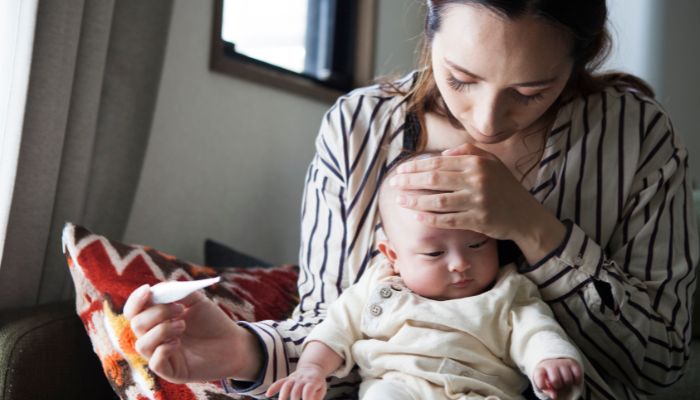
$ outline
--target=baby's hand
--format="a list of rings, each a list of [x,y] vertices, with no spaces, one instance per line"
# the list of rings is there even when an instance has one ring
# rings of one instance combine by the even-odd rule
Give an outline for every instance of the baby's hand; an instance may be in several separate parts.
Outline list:
[[[274,382],[267,390],[266,396],[270,397],[279,392],[279,400],[284,400],[288,399],[297,400],[301,399],[306,400],[322,400],[325,395],[327,389],[325,379],[326,377],[319,366],[311,364],[309,365],[299,365],[295,371],[287,377]]]
[[[534,381],[538,388],[552,399],[556,400],[558,395],[563,395],[570,391],[575,386],[580,386],[582,383],[582,373],[581,368],[575,360],[568,358],[559,358],[557,359],[548,359],[540,362],[536,367],[534,373]]]

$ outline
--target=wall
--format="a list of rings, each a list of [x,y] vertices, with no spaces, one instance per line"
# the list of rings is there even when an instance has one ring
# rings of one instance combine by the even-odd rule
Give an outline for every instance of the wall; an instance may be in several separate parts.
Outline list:
[[[419,36],[422,32],[424,11],[422,4],[424,0],[376,0],[378,4],[378,11],[379,17],[378,21],[375,54],[375,76],[384,76],[404,73],[417,65],[417,49]]]
[[[330,105],[250,82],[211,72],[207,68],[213,1],[197,2],[177,0],[174,6],[160,91],[142,174],[124,240],[128,242],[147,244],[191,261],[202,262],[204,238],[213,238],[248,253],[276,263],[297,261],[299,241],[299,214],[304,176],[314,150],[313,144],[323,114]],[[379,73],[406,71],[412,67],[415,39],[422,25],[419,7],[415,0],[379,0],[375,65]]]
[[[659,18],[660,2],[653,0],[608,0],[609,21],[608,25],[613,41],[612,50],[604,66],[607,69],[619,69],[633,74],[642,77],[654,87],[658,87],[660,78],[660,63],[656,62],[655,58],[659,51],[661,22]]]
[[[656,92],[657,98],[669,114],[674,124],[675,131],[679,134],[688,148],[690,156],[690,162],[695,189],[700,187],[700,117],[697,111],[700,107],[700,25],[696,21],[700,15],[700,2],[693,0],[608,0],[613,36],[616,43],[606,67],[623,70],[636,74],[649,82]]]
[[[662,2],[663,6],[659,14],[662,22],[660,50],[656,59],[661,64],[658,91],[658,97],[670,115],[674,124],[675,131],[682,136],[689,150],[691,168],[693,172],[694,187],[700,190],[700,28],[700,24],[696,23],[700,15],[700,3],[696,0],[668,0]]]

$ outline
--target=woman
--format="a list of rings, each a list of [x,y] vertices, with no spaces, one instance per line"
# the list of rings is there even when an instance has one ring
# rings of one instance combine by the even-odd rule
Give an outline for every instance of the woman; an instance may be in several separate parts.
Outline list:
[[[300,301],[292,320],[233,325],[203,296],[195,294],[182,305],[148,307],[149,292],[143,288],[132,293],[124,309],[138,338],[136,349],[149,359],[152,370],[173,382],[230,377],[226,385],[246,394],[262,395],[269,384],[293,371],[305,335],[323,318],[327,306],[345,288],[357,280],[377,256],[376,245],[383,237],[376,207],[376,188],[384,172],[407,150],[441,150],[443,157],[407,162],[394,183],[400,188],[438,189],[448,194],[398,197],[396,204],[414,210],[417,219],[431,226],[473,230],[501,240],[514,242],[522,253],[520,271],[537,284],[562,326],[586,356],[586,395],[595,398],[634,398],[661,390],[681,378],[687,356],[690,337],[689,311],[695,286],[694,267],[699,256],[687,164],[687,152],[649,90],[641,81],[625,75],[597,76],[591,74],[608,48],[605,0],[534,1],[474,0],[428,1],[422,69],[394,84],[360,89],[340,98],[325,116],[316,143],[317,152],[308,171],[302,214]],[[354,390],[353,382],[331,382],[329,393],[341,396]]]

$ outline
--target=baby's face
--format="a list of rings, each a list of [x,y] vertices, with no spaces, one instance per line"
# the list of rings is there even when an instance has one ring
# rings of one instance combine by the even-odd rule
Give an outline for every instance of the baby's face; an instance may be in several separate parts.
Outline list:
[[[496,240],[476,232],[456,229],[441,229],[428,227],[416,220],[411,212],[398,206],[383,215],[385,230],[389,238],[383,251],[392,262],[396,273],[400,274],[407,287],[423,297],[440,300],[453,299],[472,296],[483,292],[494,282],[499,270]],[[393,225],[388,228],[387,223]]]

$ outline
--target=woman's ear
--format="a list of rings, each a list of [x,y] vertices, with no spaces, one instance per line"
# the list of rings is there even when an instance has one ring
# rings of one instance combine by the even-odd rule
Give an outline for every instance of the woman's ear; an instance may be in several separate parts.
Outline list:
[[[390,243],[387,241],[381,241],[378,245],[378,250],[388,259],[391,264],[395,264],[396,258],[397,260],[397,255]]]

